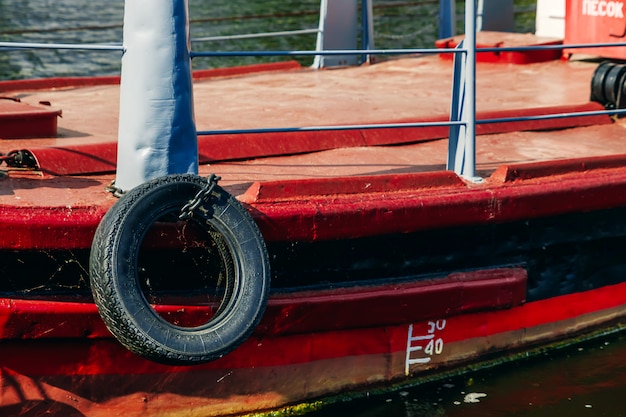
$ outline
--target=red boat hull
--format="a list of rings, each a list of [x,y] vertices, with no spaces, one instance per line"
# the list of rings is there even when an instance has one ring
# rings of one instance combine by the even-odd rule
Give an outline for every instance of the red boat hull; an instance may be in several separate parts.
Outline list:
[[[69,416],[156,416],[171,415],[216,416],[279,408],[346,390],[365,390],[392,382],[407,381],[407,376],[428,378],[444,370],[453,370],[485,358],[502,360],[529,349],[584,335],[593,329],[620,328],[626,320],[626,283],[600,289],[506,307],[472,306],[469,298],[465,308],[471,311],[450,316],[440,312],[430,320],[397,324],[304,333],[269,334],[261,328],[236,351],[212,363],[193,367],[173,367],[155,364],[135,356],[97,327],[89,337],[70,337],[70,333],[79,333],[80,327],[72,324],[72,320],[98,320],[92,305],[80,305],[78,309],[71,303],[33,303],[30,307],[33,312],[30,318],[18,304],[4,299],[2,314],[3,328],[10,328],[12,322],[37,317],[43,321],[37,325],[40,334],[2,340],[0,347],[0,414],[36,416],[57,413]],[[341,302],[351,303],[349,295],[343,300],[339,298],[326,308],[342,311]],[[299,306],[312,314],[320,314],[303,300]],[[281,300],[273,300],[268,311],[280,311]],[[65,326],[65,336],[51,336]]]

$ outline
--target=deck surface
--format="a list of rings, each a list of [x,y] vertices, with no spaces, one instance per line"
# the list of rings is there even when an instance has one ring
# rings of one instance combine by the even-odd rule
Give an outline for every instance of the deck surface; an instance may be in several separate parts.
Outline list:
[[[452,61],[431,56],[406,58],[358,67],[327,70],[299,69],[204,79],[194,84],[195,116],[198,130],[235,129],[377,123],[446,117],[450,104]],[[243,192],[252,181],[434,171],[445,168],[447,138],[393,146],[359,146],[305,153],[226,162],[216,161],[209,166],[201,166],[201,173],[215,172],[223,177],[222,185],[234,187],[236,193]],[[549,107],[589,103],[591,76],[598,62],[556,60],[543,63],[520,65],[479,62],[477,70],[477,112],[485,114],[497,111]],[[479,136],[477,143],[477,170],[480,175],[487,176],[501,164],[593,156],[626,154],[626,143],[623,139],[623,122],[548,131],[521,131]],[[9,91],[2,95],[18,97],[25,103],[50,102],[53,107],[62,109],[57,138],[39,138],[16,140],[0,139],[0,152],[22,149],[70,146],[116,142],[119,102],[119,84],[41,90]],[[0,181],[0,196],[14,195],[8,204],[25,205],[52,204],[71,205],[110,200],[102,186],[115,178],[112,173],[58,179],[31,173],[10,172],[13,181]],[[50,189],[46,194],[40,192],[42,186]]]

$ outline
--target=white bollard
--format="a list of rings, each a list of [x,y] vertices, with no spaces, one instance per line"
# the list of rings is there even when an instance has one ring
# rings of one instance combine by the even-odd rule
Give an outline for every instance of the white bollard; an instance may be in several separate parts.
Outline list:
[[[198,147],[194,118],[189,33],[188,0],[126,0],[124,18],[124,53],[122,61],[118,146],[116,188],[125,191],[151,179],[168,174],[198,172]]]

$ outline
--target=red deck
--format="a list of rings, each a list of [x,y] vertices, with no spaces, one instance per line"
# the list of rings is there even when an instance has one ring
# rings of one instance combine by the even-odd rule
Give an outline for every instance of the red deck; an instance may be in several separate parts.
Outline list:
[[[435,57],[415,57],[355,68],[320,71],[294,68],[291,62],[265,73],[262,67],[253,67],[250,74],[202,78],[194,84],[197,130],[236,129],[414,121],[445,120],[450,104],[451,62]],[[0,235],[0,247],[12,248],[45,247],[89,247],[93,230],[114,199],[103,188],[114,179],[119,91],[119,85],[102,83],[98,78],[92,87],[84,80],[76,80],[78,86],[41,90],[41,82],[34,82],[35,90],[13,90],[27,86],[24,82],[0,84],[4,94],[22,98],[23,103],[46,101],[63,110],[57,138],[6,139],[0,142],[1,152],[27,149],[32,152],[43,172],[10,171],[9,180],[0,182],[5,210],[4,221],[20,233]],[[221,184],[238,196],[254,183],[263,190],[260,198],[251,190],[242,198],[262,211],[271,210],[280,217],[275,204],[264,204],[273,182],[289,181],[277,187],[291,187],[291,204],[300,199],[309,200],[309,196],[343,194],[346,182],[331,179],[341,177],[389,175],[375,181],[395,181],[393,176],[444,170],[447,148],[446,128],[409,128],[390,131],[385,129],[206,136],[200,137],[200,153],[202,174],[214,172],[223,177]],[[458,178],[444,180],[419,175],[402,191],[407,199],[413,198],[410,190],[437,187],[431,191],[433,211],[448,198],[481,189],[503,202],[524,188],[529,194],[527,210],[516,215],[524,216],[535,210],[533,201],[550,197],[550,183],[558,189],[561,179],[544,175],[554,168],[526,169],[526,177],[490,177],[495,172],[516,172],[518,164],[595,157],[600,158],[593,172],[582,176],[576,162],[556,164],[569,181],[584,191],[593,181],[604,182],[603,166],[609,167],[614,184],[621,182],[621,155],[626,154],[622,120],[612,121],[607,115],[531,122],[494,123],[478,126],[477,172],[488,180],[482,184],[466,184]],[[589,85],[595,62],[558,60],[526,65],[479,63],[477,71],[477,107],[479,119],[602,109],[601,105],[589,102]],[[265,224],[268,239],[309,238],[314,227],[305,221],[301,230],[277,231]],[[452,222],[472,221],[472,211],[484,219],[507,215],[505,211],[469,210],[461,205],[458,213],[448,217]],[[382,232],[391,223],[382,217],[367,234]],[[510,189],[513,180],[522,180],[530,187]],[[351,203],[341,210],[354,215],[357,205]],[[618,205],[621,194],[611,193],[610,198]],[[361,190],[363,202],[372,190]],[[606,195],[603,190],[611,184],[603,184],[597,192]],[[355,228],[348,221],[345,234]],[[545,215],[552,209],[544,204],[542,209]],[[311,210],[317,209],[308,201]]]
[[[235,129],[438,120],[445,120],[449,108],[451,63],[436,57],[416,57],[355,68],[321,71],[292,68],[288,70],[204,78],[194,84],[197,130]],[[47,211],[47,221],[63,222],[68,213],[85,212],[80,221],[90,227],[115,199],[102,190],[114,178],[119,92],[118,84],[85,86],[86,80],[78,80],[79,87],[68,86],[51,90],[13,90],[26,86],[22,83],[0,83],[3,94],[22,98],[23,103],[47,101],[64,112],[59,121],[59,138],[6,139],[0,142],[1,152],[25,149],[31,150],[44,173],[10,172],[11,180],[0,183],[5,197],[1,202],[4,206]],[[215,172],[223,178],[222,183],[236,194],[241,194],[254,182],[427,172],[444,169],[447,149],[447,131],[443,128],[422,129],[406,128],[389,133],[379,129],[332,132],[310,132],[279,134],[216,135],[199,138],[201,161],[211,163],[201,168],[201,173]],[[514,170],[515,164],[550,160],[626,154],[622,121],[612,122],[607,115],[547,121],[478,125],[477,166],[479,175],[488,178],[499,167],[505,165]],[[575,110],[598,110],[600,105],[589,103],[589,83],[596,64],[589,62],[551,61],[521,66],[507,66],[491,63],[478,63],[477,108],[480,120],[513,115],[557,113]],[[78,232],[74,246],[83,246],[83,237]],[[494,186],[498,181],[487,181],[486,186]],[[72,174],[71,178],[54,176]],[[22,246],[5,242],[5,246]]]

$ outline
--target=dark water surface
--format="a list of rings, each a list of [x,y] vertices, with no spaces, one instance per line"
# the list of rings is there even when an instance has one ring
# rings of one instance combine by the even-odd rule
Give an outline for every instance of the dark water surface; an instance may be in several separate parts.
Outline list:
[[[82,43],[107,43],[118,44],[122,43],[123,0],[0,0],[0,42]],[[320,0],[273,0],[255,1],[233,0],[189,0],[191,39],[216,36],[308,29],[318,28]],[[120,71],[121,52],[116,51],[97,52],[91,51],[52,51],[30,50],[12,51],[0,50],[0,80],[50,77],[57,76],[118,75]],[[375,48],[406,48],[433,47],[438,33],[438,0],[374,0]],[[311,50],[315,48],[316,34],[294,35],[296,36],[193,43],[193,51],[226,50]],[[194,69],[200,69],[281,60],[286,57],[260,58],[243,57],[239,58],[195,58]],[[516,0],[516,30],[522,32],[534,30],[534,14],[531,0]],[[297,58],[305,65],[312,63],[312,58]],[[459,2],[456,10],[463,13],[465,3]],[[462,30],[462,15],[457,29]]]
[[[516,417],[626,417],[626,332],[621,334],[603,337],[578,345],[560,349],[531,358],[468,373],[464,375],[410,388],[382,394],[372,394],[367,398],[340,402],[311,413],[307,417]]]
[[[0,41],[74,43],[109,43],[118,44],[122,43],[123,0],[94,1],[90,0],[0,0]],[[192,39],[204,37],[318,28],[319,20],[319,0],[269,0],[258,2],[235,0],[189,0]],[[119,74],[121,57],[120,52],[66,51],[18,51],[8,52],[0,50],[0,79],[40,78],[54,76],[111,75]],[[434,46],[437,30],[437,0],[403,1],[375,1],[376,48],[399,47]],[[310,50],[315,48],[316,34],[294,35],[296,36],[193,43],[193,51],[221,50]],[[193,63],[196,69],[263,62],[287,59],[283,57],[267,58],[244,57],[235,59],[213,58],[196,58]],[[302,64],[311,64],[312,58],[302,58]]]

